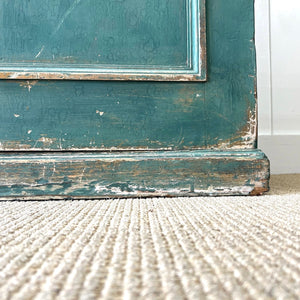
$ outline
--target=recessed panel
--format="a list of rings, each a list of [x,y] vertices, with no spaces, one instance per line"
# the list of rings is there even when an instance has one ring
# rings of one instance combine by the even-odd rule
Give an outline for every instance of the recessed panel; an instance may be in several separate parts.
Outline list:
[[[67,79],[148,80],[205,80],[205,33],[204,0],[100,0],[33,0],[29,1],[19,0],[1,0],[0,5],[0,78],[17,79]]]

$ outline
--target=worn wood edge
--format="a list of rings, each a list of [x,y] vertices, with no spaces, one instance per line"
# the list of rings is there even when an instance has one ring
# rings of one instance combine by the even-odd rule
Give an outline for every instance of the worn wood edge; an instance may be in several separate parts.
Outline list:
[[[207,43],[206,32],[207,28],[206,19],[206,0],[202,0],[204,1],[200,1],[199,15],[200,23],[200,34],[200,55],[199,60],[201,63],[201,80],[199,78],[199,81],[207,81],[208,80],[207,75]]]
[[[183,151],[132,153],[59,153],[55,154],[49,153],[1,153],[0,158],[0,200],[8,200],[85,199],[124,198],[133,197],[166,197],[199,196],[250,195],[260,195],[269,190],[269,161],[261,150],[246,150],[244,151]]]
[[[189,150],[167,151],[110,151],[100,152],[96,151],[82,152],[65,151],[51,152],[46,151],[42,152],[26,152],[28,151],[23,152],[19,151],[15,152],[0,152],[0,164],[4,161],[14,161],[19,160],[31,161],[64,160],[68,160],[72,161],[83,160],[131,160],[163,159],[171,159],[206,158],[222,159],[225,158],[232,158],[245,160],[262,159],[266,157],[262,151],[257,149],[247,149],[243,150]]]
[[[184,81],[182,82],[191,81],[196,81],[205,82],[207,79],[205,74],[191,73],[193,74],[177,74],[174,70],[174,74],[149,74],[145,73],[137,74],[139,73],[134,74],[124,73],[125,74],[111,73],[107,74],[103,73],[95,73],[73,72],[75,73],[67,72],[33,72],[11,71],[0,71],[0,79],[28,80],[90,80],[94,81],[98,80],[107,81],[115,80],[118,81]]]

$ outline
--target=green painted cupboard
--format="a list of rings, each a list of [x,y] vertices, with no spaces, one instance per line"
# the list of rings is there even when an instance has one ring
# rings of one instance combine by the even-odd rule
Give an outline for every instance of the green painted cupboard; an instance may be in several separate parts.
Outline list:
[[[269,172],[269,161],[257,147],[256,65],[254,35],[254,0],[43,0],[1,0],[0,5],[0,150],[0,197],[18,199],[47,198],[173,196],[218,195],[258,195],[268,190]]]

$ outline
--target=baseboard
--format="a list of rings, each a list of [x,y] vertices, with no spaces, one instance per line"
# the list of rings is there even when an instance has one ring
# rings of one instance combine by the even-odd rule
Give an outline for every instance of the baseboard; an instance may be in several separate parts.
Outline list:
[[[263,135],[258,137],[258,143],[259,147],[267,155],[270,161],[271,170],[271,174],[285,174],[300,173],[300,135]]]
[[[269,175],[269,161],[261,151],[253,149],[254,150],[224,151],[168,151],[105,153],[94,152],[82,153],[1,153],[0,158],[0,196],[4,199],[19,199],[48,198],[55,199],[60,197],[69,198],[74,198],[136,197],[171,196],[189,196],[246,195],[258,195],[268,191]]]

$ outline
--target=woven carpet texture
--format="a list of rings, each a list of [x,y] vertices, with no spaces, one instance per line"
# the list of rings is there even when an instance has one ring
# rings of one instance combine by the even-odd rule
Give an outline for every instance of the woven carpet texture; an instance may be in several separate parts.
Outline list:
[[[272,176],[272,193],[259,197],[218,197],[96,200],[64,201],[0,201],[0,299],[151,299],[300,299],[300,175]]]

